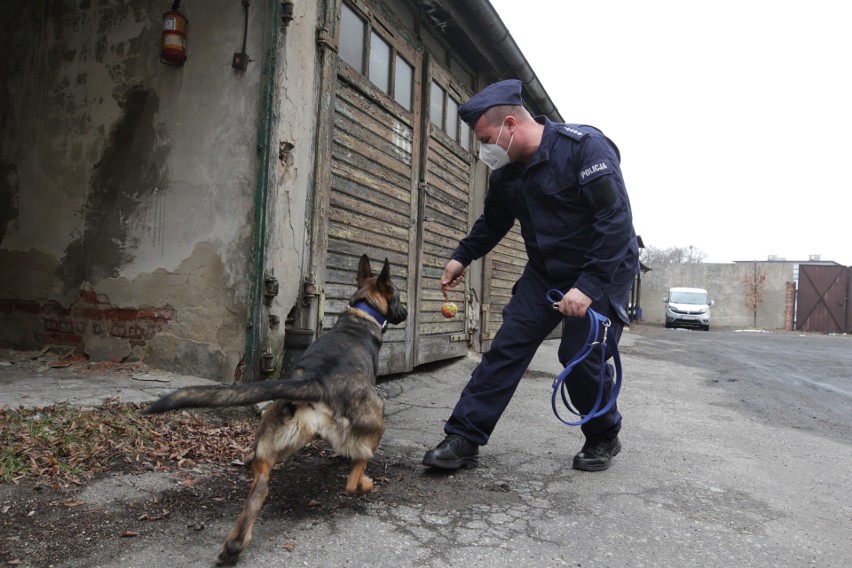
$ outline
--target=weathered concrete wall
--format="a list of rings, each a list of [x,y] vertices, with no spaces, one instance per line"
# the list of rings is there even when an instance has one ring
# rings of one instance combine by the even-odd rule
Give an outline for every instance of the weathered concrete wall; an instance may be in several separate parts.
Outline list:
[[[4,55],[0,70],[0,343],[29,349],[48,343],[81,343],[93,358],[118,358],[132,353],[165,368],[225,380],[232,378],[244,351],[249,258],[258,163],[257,136],[261,105],[263,41],[271,24],[267,2],[252,2],[246,48],[252,60],[246,72],[231,68],[231,58],[242,46],[244,7],[233,0],[205,0],[180,7],[188,19],[188,60],[182,68],[159,63],[162,14],[168,3],[156,7],[144,0],[30,2],[26,0],[6,0],[0,31]],[[299,154],[278,179],[276,220],[280,226],[297,219],[287,234],[274,241],[285,266],[298,266],[305,215],[294,184],[305,156]],[[303,123],[280,121],[280,138],[296,140]],[[278,110],[281,116],[301,116],[304,110],[285,95]],[[309,72],[294,97],[310,90]],[[294,151],[304,153],[309,148],[299,140]],[[302,14],[310,31],[314,29],[310,14]]]
[[[268,308],[266,322],[268,329],[266,343],[276,358],[276,369],[281,370],[286,318],[299,300],[303,282],[302,276],[309,245],[307,241],[312,203],[307,202],[314,184],[313,173],[314,168],[318,95],[316,33],[320,2],[296,2],[294,18],[285,29],[280,48],[280,63],[276,75],[274,108],[273,145],[278,150],[277,159],[272,161],[268,217],[269,226],[265,265],[279,282],[279,293]],[[274,324],[276,316],[280,323]]]
[[[754,273],[755,263],[720,264],[700,263],[696,264],[676,264],[659,266],[642,275],[641,288],[641,303],[644,322],[665,323],[665,313],[663,300],[669,288],[679,286],[706,288],[715,304],[712,309],[711,326],[742,327],[754,327],[754,314],[746,308],[743,275]],[[793,263],[756,263],[756,270],[766,272],[764,301],[757,313],[757,327],[764,329],[784,329],[787,291],[787,283],[793,281]]]

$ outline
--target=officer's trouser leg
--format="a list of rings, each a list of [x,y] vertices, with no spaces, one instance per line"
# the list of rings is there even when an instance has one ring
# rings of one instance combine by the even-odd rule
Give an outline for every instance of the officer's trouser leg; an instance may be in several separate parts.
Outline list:
[[[600,379],[600,363],[601,351],[596,347],[584,360],[574,368],[565,380],[570,399],[576,410],[584,414],[591,410],[597,398]],[[567,317],[564,321],[563,332],[559,350],[560,363],[564,366],[585,344],[589,334],[590,318],[579,318]],[[620,430],[622,417],[615,404],[605,415],[587,422],[581,428],[586,438],[615,436]],[[612,346],[617,346],[624,324],[613,311],[608,299],[604,297],[592,304],[592,309],[609,319],[611,323],[607,333],[607,360],[612,356]],[[613,386],[614,368],[609,362],[605,367],[604,384],[604,397],[599,408],[605,407]]]
[[[496,424],[512,397],[520,380],[541,343],[560,321],[562,317],[546,299],[547,290],[534,278],[524,275],[518,282],[512,298],[503,311],[503,324],[496,335],[488,352],[483,355],[482,361],[473,372],[470,381],[464,389],[445,428],[446,434],[457,434],[479,445],[486,444]]]

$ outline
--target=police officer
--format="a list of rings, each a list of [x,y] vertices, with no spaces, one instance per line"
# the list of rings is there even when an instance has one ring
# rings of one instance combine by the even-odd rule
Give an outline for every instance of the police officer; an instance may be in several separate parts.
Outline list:
[[[503,313],[503,324],[471,377],[444,428],[447,438],[424,455],[423,464],[434,468],[453,469],[478,466],[479,447],[485,445],[540,344],[562,320],[563,330],[558,355],[563,366],[584,346],[590,330],[586,310],[591,308],[612,321],[607,336],[609,346],[617,345],[624,324],[628,323],[625,307],[638,266],[638,251],[630,205],[621,173],[619,151],[613,143],[594,127],[555,123],[544,117],[533,118],[523,106],[519,80],[505,80],[488,86],[459,108],[459,116],[472,128],[480,144],[480,158],[492,170],[483,213],[453,253],[444,270],[441,283],[443,293],[463,282],[466,267],[492,250],[518,220],[529,260]],[[586,471],[607,470],[620,448],[621,415],[615,404],[609,412],[582,425],[586,443],[573,459],[573,468]],[[609,363],[601,379],[600,350],[594,350],[566,379],[572,405],[585,415],[593,407],[602,379],[606,395],[611,392],[614,372]],[[546,296],[550,288],[565,292],[556,312]]]

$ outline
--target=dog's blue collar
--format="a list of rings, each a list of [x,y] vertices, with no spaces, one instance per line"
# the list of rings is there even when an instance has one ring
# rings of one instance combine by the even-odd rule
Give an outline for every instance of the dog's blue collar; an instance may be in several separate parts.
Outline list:
[[[354,304],[351,304],[350,307],[360,310],[366,313],[375,319],[381,327],[383,334],[387,329],[388,323],[384,316],[364,301],[361,301]]]

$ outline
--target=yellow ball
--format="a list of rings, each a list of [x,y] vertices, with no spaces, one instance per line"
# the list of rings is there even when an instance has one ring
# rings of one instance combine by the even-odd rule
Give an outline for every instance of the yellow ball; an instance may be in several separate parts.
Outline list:
[[[458,309],[456,305],[452,302],[445,302],[441,308],[441,312],[444,317],[449,319],[454,317],[458,314]]]

